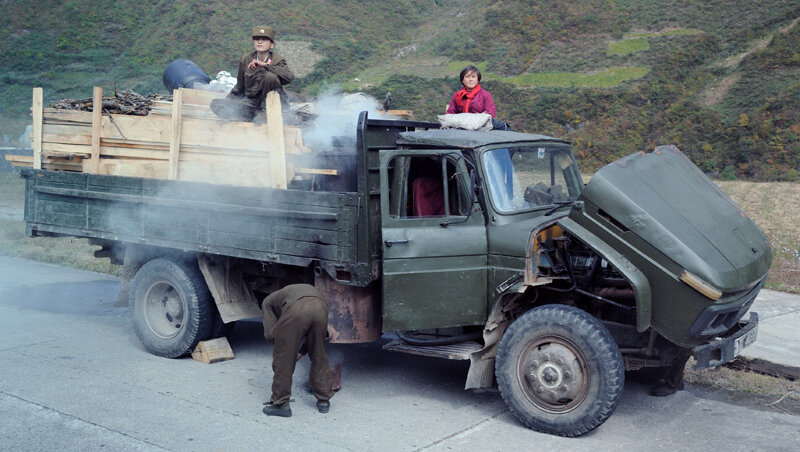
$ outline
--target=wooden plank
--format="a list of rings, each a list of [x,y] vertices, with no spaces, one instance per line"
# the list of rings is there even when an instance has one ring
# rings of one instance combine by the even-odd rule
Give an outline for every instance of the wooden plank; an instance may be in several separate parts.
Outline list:
[[[217,154],[211,154],[195,152],[189,152],[183,147],[181,154],[181,163],[186,162],[226,163],[227,162],[241,164],[263,165],[265,170],[269,167],[269,155],[259,155],[255,154],[245,155]]]
[[[265,138],[267,134],[266,125],[246,122],[224,121],[212,119],[188,118],[182,108],[180,144],[181,152],[189,146],[199,146],[207,148],[217,148],[221,150],[267,152],[267,144]],[[104,141],[113,139],[133,142],[137,141],[170,144],[172,129],[171,119],[161,116],[150,116],[112,115],[114,123],[110,121],[108,116],[103,116],[102,137]],[[299,127],[284,127],[284,134],[287,152],[295,154],[311,151],[302,145],[302,134]]]
[[[33,122],[32,127],[32,142],[31,140],[33,151],[33,169],[42,169],[42,136],[43,114],[43,89],[40,87],[33,88],[32,113],[32,118]]]
[[[45,118],[43,125],[43,134],[62,135],[83,135],[90,138],[92,130],[90,124],[67,123],[63,124],[56,124],[48,123]]]
[[[47,123],[80,123],[90,125],[92,124],[92,112],[69,110],[50,108],[44,108],[43,113],[44,121]]]
[[[129,141],[159,142],[166,145],[170,144],[172,129],[171,119],[166,117],[123,115],[112,115],[103,117],[101,136],[103,140],[107,140],[111,139]]]
[[[228,158],[254,158],[269,159],[269,155],[264,151],[259,152],[252,150],[235,149],[213,148],[201,146],[182,146],[181,156],[181,160],[187,159],[183,154],[189,154],[193,156],[214,156]]]
[[[43,169],[53,171],[63,171],[78,172],[82,172],[82,165],[70,165],[54,163],[49,163],[43,162]]]
[[[183,160],[181,164],[179,175],[180,180],[194,181],[230,185],[260,187],[272,187],[270,176],[270,165],[266,162],[262,164],[255,164],[251,162],[224,161],[218,162],[200,162]]]
[[[324,169],[302,168],[295,168],[294,173],[307,174],[330,175],[334,176],[338,175],[338,170],[332,169]]]
[[[286,160],[283,129],[283,121],[279,94],[275,91],[271,91],[267,94],[266,103],[266,108],[269,150],[271,158],[271,165],[272,185],[274,188],[287,189],[287,181]]]
[[[180,88],[173,92],[173,109],[171,121],[172,126],[170,144],[168,179],[178,179],[178,168],[181,137],[181,126],[182,98],[184,90]]]
[[[47,163],[45,160],[42,165],[43,169],[53,171],[61,171],[78,172],[82,172],[82,168],[81,165],[68,165],[56,163]]]
[[[226,97],[226,93],[219,92],[202,90],[190,89],[184,89],[183,99],[185,103],[194,104],[210,105],[211,100]]]
[[[184,98],[183,108],[185,116],[187,114],[202,117],[217,119],[216,115],[210,110],[209,104],[197,104],[189,102]],[[172,110],[172,101],[157,101],[152,104],[149,114],[152,115],[170,115]]]
[[[144,160],[136,161],[120,159],[101,159],[101,162],[98,174],[135,177],[162,179],[166,179],[168,171],[169,162],[165,160],[157,161],[148,161]]]
[[[192,357],[194,360],[208,364],[234,359],[234,354],[225,336],[224,337],[199,342],[198,344],[192,353]]]
[[[211,120],[198,118],[183,118],[182,128],[181,146],[196,146],[217,147],[221,149],[244,150],[263,152],[269,152],[267,143],[268,131],[267,125],[248,122],[226,121],[221,121],[216,118]],[[303,145],[301,129],[298,127],[288,126],[283,128],[283,134],[286,153],[298,154],[302,152],[310,152]]]
[[[153,142],[131,141],[112,139],[103,139],[101,143],[104,146],[120,148],[125,148],[133,150],[141,150],[145,151],[154,150],[169,152],[169,144],[164,142]]]
[[[134,149],[123,147],[108,146],[104,144],[101,148],[101,156],[106,157],[131,158],[134,159],[159,160],[168,161],[170,157],[168,149],[158,150],[160,149]]]
[[[397,116],[401,117],[405,119],[413,119],[413,111],[411,110],[389,110],[384,112],[384,114],[388,116]]]
[[[100,144],[101,136],[102,114],[103,92],[102,87],[96,86],[93,89],[93,101],[92,124],[91,152],[90,163],[88,166],[90,173],[94,174],[98,173],[100,161]]]
[[[193,181],[227,185],[261,187],[271,187],[271,182],[268,161],[259,164],[251,161],[228,161],[208,162],[182,161],[180,167],[179,180]],[[168,159],[158,160],[153,160],[122,158],[108,159],[102,158],[98,174],[163,179],[167,179],[169,164]],[[167,152],[162,152],[166,156]]]
[[[51,143],[45,142],[41,144],[41,153],[48,155],[58,154],[64,156],[76,155],[85,158],[89,158],[91,155],[91,146],[56,143]]]
[[[51,143],[70,144],[92,146],[92,140],[91,135],[77,134],[56,134],[42,133],[42,143]]]
[[[11,162],[27,163],[29,166],[32,165],[33,161],[33,156],[16,155],[10,154],[6,154],[5,156],[5,160]]]
[[[268,127],[264,124],[257,124],[246,122],[211,120],[195,118],[188,118],[183,121],[182,145],[201,145],[212,147],[235,149],[253,150],[266,153],[268,150],[266,140]]]

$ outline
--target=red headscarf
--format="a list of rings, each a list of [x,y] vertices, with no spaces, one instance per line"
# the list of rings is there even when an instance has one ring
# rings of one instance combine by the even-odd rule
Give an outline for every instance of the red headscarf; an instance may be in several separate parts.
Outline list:
[[[462,113],[469,113],[469,105],[471,101],[478,93],[482,89],[479,83],[476,87],[471,90],[467,90],[466,87],[462,89],[456,93],[456,106],[460,109]]]

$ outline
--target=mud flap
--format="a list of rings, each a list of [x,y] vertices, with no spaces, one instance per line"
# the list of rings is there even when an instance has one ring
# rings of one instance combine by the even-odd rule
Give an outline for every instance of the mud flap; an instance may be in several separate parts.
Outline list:
[[[252,291],[245,282],[240,268],[228,259],[216,259],[206,255],[198,255],[198,264],[221,316],[222,320],[226,323],[242,319],[257,317],[261,317],[261,312],[258,301]]]

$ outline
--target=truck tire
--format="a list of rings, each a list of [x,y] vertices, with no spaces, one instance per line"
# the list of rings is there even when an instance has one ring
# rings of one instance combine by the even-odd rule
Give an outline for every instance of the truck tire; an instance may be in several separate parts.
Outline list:
[[[624,387],[624,366],[621,354],[613,338],[608,331],[597,319],[575,307],[560,305],[548,305],[532,309],[513,322],[501,339],[496,356],[495,371],[500,393],[513,414],[526,426],[540,432],[569,437],[582,435],[598,427],[614,412]]]
[[[192,351],[199,341],[207,339],[211,332],[214,317],[213,302],[202,275],[194,263],[158,258],[145,263],[138,271],[131,284],[131,300],[133,324],[136,333],[145,348],[154,355],[170,358],[177,358]]]

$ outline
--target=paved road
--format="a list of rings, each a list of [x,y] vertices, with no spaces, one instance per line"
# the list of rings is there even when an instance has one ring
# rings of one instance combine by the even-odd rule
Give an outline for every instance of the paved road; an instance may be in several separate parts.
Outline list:
[[[800,368],[800,296],[769,290],[762,290],[751,309],[759,313],[759,328],[757,340],[754,344],[743,350],[742,354],[747,357],[764,359],[776,363]]]
[[[380,348],[383,343],[349,346],[330,346],[333,357],[344,357],[343,388],[333,399],[329,415],[316,413],[313,397],[297,389],[307,371],[307,360],[301,361],[296,374],[294,416],[288,419],[268,418],[261,413],[262,402],[268,397],[271,347],[262,340],[259,322],[239,323],[229,339],[236,355],[235,360],[208,365],[188,359],[170,360],[146,354],[129,325],[129,309],[113,307],[119,281],[103,275],[0,256],[0,450],[126,451],[321,450],[528,450],[552,448],[580,451],[675,450],[715,451],[796,450],[800,427],[800,417],[732,405],[702,398],[700,391],[691,389],[665,399],[649,398],[643,385],[629,381],[616,413],[595,432],[574,440],[543,435],[521,427],[495,392],[467,392],[462,389],[467,367],[465,363],[384,352]]]

